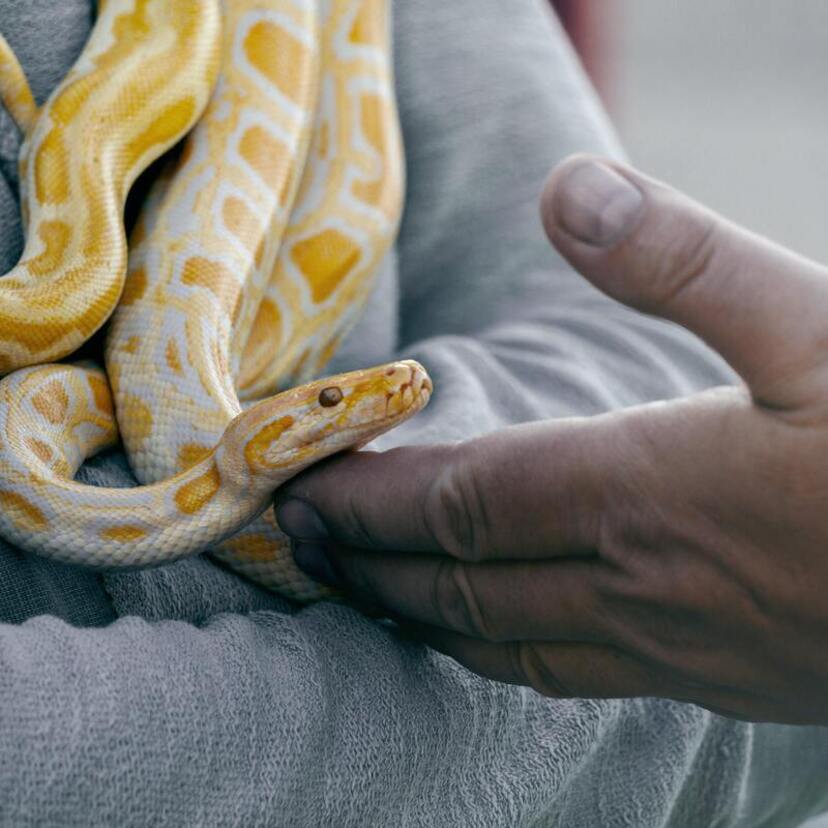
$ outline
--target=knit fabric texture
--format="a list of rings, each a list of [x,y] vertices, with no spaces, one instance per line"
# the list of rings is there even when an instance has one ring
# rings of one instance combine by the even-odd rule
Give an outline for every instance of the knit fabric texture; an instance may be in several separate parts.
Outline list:
[[[0,551],[0,789],[0,823],[5,825],[427,826],[793,826],[828,805],[828,730],[752,724],[722,719],[694,706],[659,700],[547,700],[529,690],[490,682],[349,608],[328,603],[300,608],[257,588],[202,556],[153,570],[107,576],[40,561],[2,544]],[[589,287],[547,244],[538,217],[538,195],[550,167],[574,150],[621,156],[621,150],[561,31],[542,0],[398,0],[394,8],[395,64],[407,159],[408,194],[400,238],[362,320],[330,368],[338,370],[405,356],[423,361],[437,389],[428,410],[377,442],[377,447],[460,439],[526,420],[591,414],[733,381],[725,365],[688,332],[621,307]],[[19,55],[41,101],[78,55],[94,17],[90,0],[0,0],[0,28]],[[21,137],[5,111],[0,115],[0,262],[11,267],[22,247],[15,165]],[[135,485],[123,455],[112,452],[85,465],[80,479],[96,485]]]

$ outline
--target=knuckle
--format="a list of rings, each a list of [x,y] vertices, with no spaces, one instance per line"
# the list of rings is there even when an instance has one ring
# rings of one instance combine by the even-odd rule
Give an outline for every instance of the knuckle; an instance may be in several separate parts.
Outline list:
[[[351,489],[348,494],[343,500],[343,507],[337,521],[337,533],[351,545],[359,547],[370,547],[372,542],[372,534],[362,510],[363,508],[356,489]]]
[[[429,531],[439,547],[453,557],[468,561],[478,561],[486,558],[489,520],[485,497],[481,488],[473,457],[468,448],[462,445],[454,448],[453,455],[429,487],[424,503],[424,520]]]
[[[543,646],[531,641],[519,641],[508,645],[514,672],[521,682],[542,695],[553,698],[571,698],[578,695],[574,688],[557,672],[553,670],[544,655]]]
[[[672,229],[672,239],[670,244],[664,246],[661,260],[657,272],[661,278],[653,281],[655,292],[653,299],[662,308],[668,307],[676,303],[684,293],[702,277],[711,271],[711,266],[719,247],[720,221],[712,214],[702,212],[689,217],[683,214],[681,223],[676,222]]]
[[[713,213],[698,207],[685,208],[675,203],[675,197],[670,190],[665,192],[657,190],[656,200],[660,205],[659,210],[653,211],[654,219],[646,223],[643,231],[637,234],[627,244],[627,254],[632,256],[638,267],[646,272],[646,278],[639,278],[627,286],[615,287],[611,291],[615,296],[647,313],[662,312],[678,300],[683,293],[701,277],[710,272],[721,243],[721,220]]]
[[[435,583],[433,601],[436,614],[444,626],[471,636],[490,639],[488,626],[482,606],[469,574],[469,570],[462,562],[446,559],[438,568]]]
[[[662,561],[651,559],[648,565],[642,562],[630,565],[626,572],[615,571],[608,581],[607,597],[605,602],[607,626],[611,631],[608,642],[626,652],[635,654],[650,664],[672,667],[679,664],[698,648],[695,636],[697,613],[691,606],[691,589],[685,582],[687,573],[681,568],[676,569]]]

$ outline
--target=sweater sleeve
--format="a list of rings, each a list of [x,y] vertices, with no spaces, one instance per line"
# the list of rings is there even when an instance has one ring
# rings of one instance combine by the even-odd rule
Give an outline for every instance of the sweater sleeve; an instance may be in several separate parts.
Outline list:
[[[401,278],[401,353],[421,359],[433,375],[436,393],[426,413],[382,440],[381,444],[465,437],[510,423],[545,417],[584,415],[645,401],[679,395],[733,379],[721,359],[690,334],[669,323],[634,312],[605,297],[572,270],[548,244],[540,222],[538,204],[543,183],[553,165],[572,152],[585,151],[620,157],[621,151],[602,110],[545,3],[491,0],[426,1],[399,5],[397,70],[408,163],[408,201],[398,247]]]
[[[127,617],[99,629],[77,628],[48,615],[0,628],[0,820],[9,824],[428,826],[795,824],[824,801],[828,740],[820,729],[757,727],[714,717],[695,707],[660,701],[545,700],[530,691],[489,682],[344,606],[323,604],[291,612],[256,604],[247,612],[220,612],[192,623]],[[456,439],[523,419],[586,413],[699,388],[730,377],[717,358],[682,331],[622,309],[595,293],[548,249],[537,218],[536,200],[545,172],[555,160],[576,149],[619,152],[568,48],[538,0],[402,0],[395,5],[398,73],[409,157],[409,197],[401,239],[401,351],[421,358],[433,372],[438,390],[432,405],[392,440]]]

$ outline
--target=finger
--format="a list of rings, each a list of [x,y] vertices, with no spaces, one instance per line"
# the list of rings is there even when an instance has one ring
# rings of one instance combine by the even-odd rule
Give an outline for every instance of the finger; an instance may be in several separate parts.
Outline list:
[[[392,615],[490,641],[504,641],[530,638],[538,640],[572,640],[614,642],[615,638],[609,606],[604,596],[609,593],[605,567],[596,560],[567,559],[537,563],[520,562],[469,564],[449,557],[382,553],[340,548],[307,548],[300,544],[296,548],[296,559],[311,575],[320,576],[329,583],[333,576],[336,585],[363,601],[385,607]]]
[[[828,280],[822,267],[722,219],[688,197],[619,163],[578,155],[563,162],[551,175],[542,199],[542,217],[550,240],[575,268],[606,293],[635,308],[673,320],[698,334],[726,358],[747,382],[756,398],[778,407],[800,404],[801,378],[825,371],[824,321],[828,306]]]
[[[619,453],[626,450],[600,418],[527,424],[454,446],[408,447],[382,453],[360,452],[337,458],[313,468],[283,486],[276,495],[277,520],[285,532],[295,538],[307,540],[333,539],[345,546],[442,553],[465,560],[501,558],[536,558],[556,554],[593,554],[597,540],[602,499],[611,489],[612,471],[624,467]]]
[[[530,687],[543,695],[556,698],[620,698],[653,696],[667,698],[680,697],[684,690],[672,682],[667,674],[623,651],[609,646],[573,642],[543,643],[529,641],[502,643],[487,642],[437,628],[418,626],[402,627],[406,633],[423,641],[437,651],[449,656],[475,673],[500,682]]]
[[[814,722],[813,716],[791,714],[790,706],[760,698],[737,687],[720,689],[701,683],[690,685],[676,679],[665,669],[611,646],[570,642],[552,643],[525,642],[493,643],[426,626],[406,624],[400,627],[404,635],[423,642],[481,676],[504,683],[530,687],[545,696],[558,699],[571,698],[605,699],[620,698],[655,697],[699,705],[719,715],[747,721],[787,722],[791,724]]]

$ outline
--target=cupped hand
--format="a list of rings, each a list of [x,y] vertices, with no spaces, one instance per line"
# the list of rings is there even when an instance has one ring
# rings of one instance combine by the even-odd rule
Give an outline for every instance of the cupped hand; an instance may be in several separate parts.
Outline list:
[[[542,217],[551,242],[586,278],[619,301],[690,328],[717,350],[743,378],[744,385],[588,418],[541,422],[514,427],[462,443],[349,454],[313,468],[279,490],[277,504],[279,524],[294,538],[296,561],[308,572],[377,605],[436,648],[486,677],[526,685],[555,698],[654,696],[691,701],[723,714],[753,720],[828,723],[828,270],[727,222],[680,193],[619,164],[579,155],[556,168],[542,198]]]

